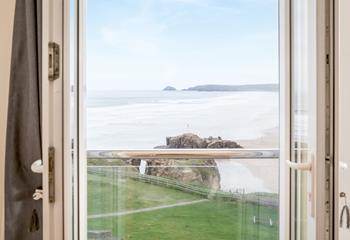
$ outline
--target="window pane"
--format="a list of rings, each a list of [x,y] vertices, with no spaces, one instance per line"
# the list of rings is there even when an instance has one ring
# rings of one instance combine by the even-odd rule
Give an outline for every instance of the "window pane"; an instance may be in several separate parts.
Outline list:
[[[241,0],[230,1],[208,0],[125,0],[109,1],[87,0],[86,41],[87,45],[86,54],[87,111],[88,235],[90,239],[133,239],[137,240],[154,239],[211,239],[278,239],[278,159],[207,159],[195,158],[179,159],[164,158],[152,159],[136,157],[128,158],[119,157],[112,151],[144,149],[201,149],[278,148],[279,119],[278,64],[278,0],[261,1]]]
[[[309,162],[309,155],[310,139],[311,139],[309,122],[311,121],[310,116],[310,84],[315,77],[315,66],[312,64],[315,63],[315,27],[314,21],[315,17],[315,1],[292,0],[292,5],[292,66],[292,96],[293,100],[292,105],[292,130],[293,134],[292,139],[293,143],[292,148],[292,158],[294,162]],[[309,202],[308,198],[309,186],[308,172],[296,171],[293,177],[294,189],[292,196],[295,206],[293,217],[295,229],[295,239],[301,240],[308,239],[308,222]]]
[[[262,163],[257,160],[217,160],[211,163],[200,160],[169,162],[160,166],[156,165],[158,160],[148,161],[149,165],[146,172],[140,174],[141,169],[131,163],[119,161],[117,166],[88,166],[88,222],[89,236],[112,236],[118,239],[138,239],[143,240],[166,239],[228,239],[278,239],[278,204],[277,191],[278,181],[271,176],[269,180],[263,177],[266,172],[277,171],[275,160],[270,160]],[[238,176],[230,178],[230,182],[220,182],[220,175],[223,167],[227,173]],[[249,183],[245,183],[241,179],[249,176],[251,179]],[[266,181],[270,181],[272,189],[266,189],[267,185]],[[254,177],[248,172],[254,169]],[[225,173],[221,177],[226,178]],[[202,179],[205,175],[206,179]]]
[[[209,136],[232,140],[241,140],[260,139],[254,145],[276,146],[278,119],[278,1],[220,1],[208,0],[202,1],[156,0],[152,1],[138,0],[99,1],[87,0],[87,125],[88,149],[128,149],[151,148],[166,145],[166,136],[175,136],[185,133],[193,133],[203,138]],[[178,91],[163,91],[167,86],[169,90],[173,87]]]

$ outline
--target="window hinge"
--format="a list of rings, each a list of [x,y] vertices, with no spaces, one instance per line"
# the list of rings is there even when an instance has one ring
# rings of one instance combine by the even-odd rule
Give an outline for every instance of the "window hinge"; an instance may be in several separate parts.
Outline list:
[[[49,76],[49,80],[52,81],[53,81],[59,78],[60,70],[60,48],[58,44],[54,42],[50,42],[49,45],[49,54],[48,65],[49,69],[48,70]]]
[[[48,152],[48,185],[49,189],[48,190],[49,198],[49,202],[52,203],[55,201],[55,183],[54,179],[55,177],[54,173],[55,167],[55,148],[53,147],[49,147]]]

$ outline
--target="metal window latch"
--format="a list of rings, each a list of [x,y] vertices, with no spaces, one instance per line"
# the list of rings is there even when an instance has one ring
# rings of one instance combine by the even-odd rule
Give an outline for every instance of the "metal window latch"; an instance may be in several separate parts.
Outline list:
[[[54,175],[55,167],[55,148],[53,147],[49,147],[48,152],[48,194],[49,202],[52,203],[55,201],[55,173]],[[42,160],[37,160],[31,165],[31,169],[34,173],[38,173],[43,174],[44,169],[43,162]],[[42,199],[43,195],[43,190],[42,188],[38,188],[33,195],[33,199],[36,200]]]
[[[60,48],[58,44],[54,42],[50,42],[49,44],[48,53],[49,53],[48,58],[48,68],[49,66],[48,72],[49,76],[48,76],[50,81],[53,81],[59,78],[60,70]]]
[[[48,192],[49,198],[49,202],[52,203],[55,201],[55,173],[54,175],[55,169],[55,148],[53,147],[49,147],[48,155],[49,153],[48,160],[48,188],[49,186]]]

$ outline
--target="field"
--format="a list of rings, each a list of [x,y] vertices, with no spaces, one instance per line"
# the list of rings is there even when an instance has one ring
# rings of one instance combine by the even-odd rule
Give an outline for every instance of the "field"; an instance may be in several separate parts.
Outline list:
[[[278,239],[278,209],[274,207],[269,207],[238,201],[225,201],[218,199],[208,199],[198,195],[163,186],[138,181],[115,174],[109,174],[103,175],[95,173],[88,173],[88,213],[89,217],[88,224],[89,231],[111,231],[115,239],[122,240],[228,240],[236,239],[241,240],[269,240]]]

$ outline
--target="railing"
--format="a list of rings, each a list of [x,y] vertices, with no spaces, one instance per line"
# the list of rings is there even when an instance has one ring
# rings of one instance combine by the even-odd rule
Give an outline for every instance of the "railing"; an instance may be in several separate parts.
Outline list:
[[[217,159],[215,160],[224,159],[275,159],[279,158],[279,149],[240,149],[235,149],[162,149],[140,150],[92,150],[88,151],[88,158],[99,159],[194,159]]]
[[[112,160],[115,159],[125,160],[130,159],[181,159],[185,160],[194,159],[213,159],[217,160],[228,159],[279,159],[279,149],[240,149],[158,149],[136,150],[91,150],[87,152],[88,159]],[[99,164],[98,166],[94,165],[88,166],[88,172],[94,174],[116,174],[136,180],[152,184],[165,186],[179,190],[199,195],[208,198],[217,198],[229,200],[235,200],[259,204],[260,205],[271,206],[278,207],[278,200],[277,196],[260,193],[250,193],[246,194],[232,193],[221,191],[213,191],[207,188],[193,185],[176,180],[157,176],[153,176],[135,173],[130,173],[119,170],[124,166],[105,166]],[[185,166],[176,166],[179,167],[187,167]]]

